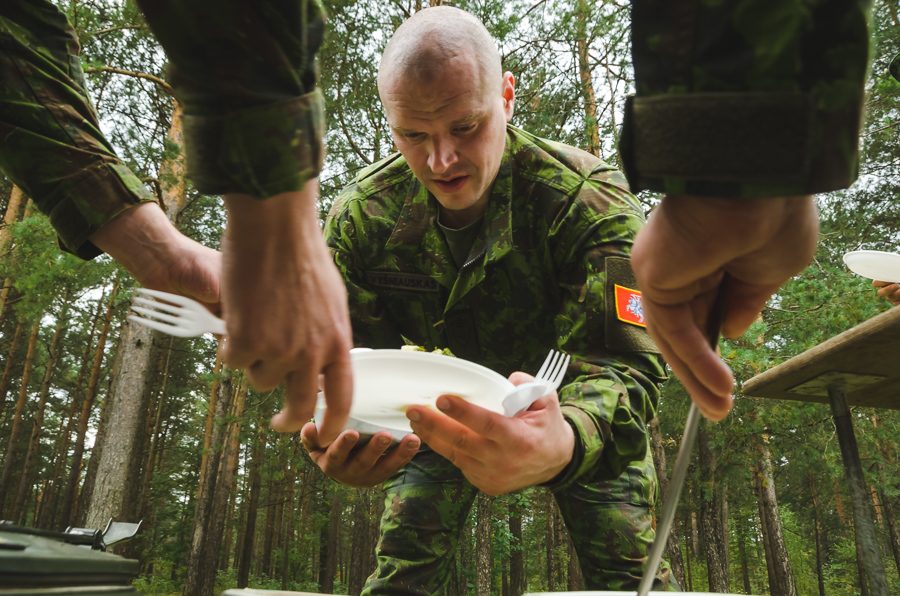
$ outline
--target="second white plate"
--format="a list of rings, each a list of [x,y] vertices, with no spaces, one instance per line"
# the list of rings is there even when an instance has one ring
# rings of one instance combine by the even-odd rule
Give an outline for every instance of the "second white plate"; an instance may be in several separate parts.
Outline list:
[[[860,250],[846,253],[843,258],[844,262],[851,271],[869,279],[895,283],[900,283],[900,254],[881,251],[867,250]]]

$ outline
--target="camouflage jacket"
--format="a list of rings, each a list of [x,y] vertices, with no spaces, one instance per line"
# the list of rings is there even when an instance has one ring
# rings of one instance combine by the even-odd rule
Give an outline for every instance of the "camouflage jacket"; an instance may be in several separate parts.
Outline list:
[[[319,0],[262,0],[255,2],[204,0],[138,0],[151,28],[167,51],[171,83],[184,111],[185,150],[190,177],[203,193],[241,192],[261,198],[301,188],[320,171],[323,156],[324,100],[318,88],[315,58],[324,30],[324,16]],[[65,248],[87,259],[100,253],[87,238],[120,213],[143,202],[156,201],[156,197],[118,157],[100,129],[97,115],[86,93],[78,40],[64,14],[48,0],[1,0],[0,5],[0,167],[48,215]],[[304,24],[285,28],[285,23]]]
[[[80,49],[74,32],[58,8],[46,0],[3,0],[0,4],[0,155],[0,167],[35,203],[50,219],[64,248],[84,258],[91,258],[101,253],[87,238],[122,212],[140,203],[155,201],[155,197],[141,181],[116,155],[111,145],[100,130],[97,115],[87,96],[79,55]]]
[[[615,478],[630,461],[642,457],[647,444],[646,425],[656,412],[659,385],[665,378],[664,364],[642,327],[620,320],[615,307],[616,286],[635,288],[628,260],[632,242],[644,219],[620,172],[584,151],[542,139],[509,125],[505,153],[488,202],[484,223],[464,265],[458,271],[437,225],[437,202],[414,176],[402,155],[396,154],[362,171],[335,201],[325,227],[326,240],[347,283],[355,344],[375,348],[395,348],[408,341],[430,349],[448,347],[456,354],[507,375],[516,370],[535,372],[549,348],[556,347],[572,355],[573,361],[560,392],[564,415],[576,433],[576,454],[570,465],[552,484],[555,489],[584,478]]]
[[[635,0],[632,4],[632,48],[637,94],[627,102],[619,150],[633,191],[648,189],[667,193],[748,197],[810,194],[849,187],[858,174],[858,138],[869,57],[871,0],[821,1],[727,0],[701,3],[694,0]]]

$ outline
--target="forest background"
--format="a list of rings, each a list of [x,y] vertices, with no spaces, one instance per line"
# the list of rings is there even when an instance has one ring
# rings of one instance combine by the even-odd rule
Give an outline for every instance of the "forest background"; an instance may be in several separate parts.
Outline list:
[[[281,401],[280,392],[255,393],[239,373],[222,369],[213,339],[183,340],[152,333],[125,320],[135,282],[105,256],[88,263],[61,252],[48,222],[10,181],[0,178],[0,281],[0,518],[42,528],[102,527],[108,518],[145,521],[141,534],[121,552],[142,562],[138,587],[147,593],[210,594],[227,587],[244,586],[356,594],[371,570],[383,495],[378,488],[355,490],[328,481],[306,457],[297,436],[275,434],[266,423]],[[761,400],[742,396],[739,383],[888,308],[866,281],[847,272],[840,255],[857,248],[900,249],[900,187],[899,83],[888,75],[888,63],[900,50],[900,20],[896,3],[878,0],[875,7],[872,71],[867,84],[867,115],[862,136],[862,175],[850,190],[818,196],[822,233],[814,263],[782,288],[744,338],[723,343],[723,354],[739,380],[734,412],[722,423],[704,425],[667,552],[684,589],[763,594],[861,594],[850,502],[830,409],[823,405]],[[505,67],[519,80],[514,123],[537,134],[579,146],[613,163],[624,98],[632,89],[626,0],[480,0],[453,3],[480,16],[499,42]],[[125,160],[159,196],[169,216],[186,235],[217,247],[225,219],[219,197],[200,195],[183,177],[180,112],[165,81],[165,58],[132,3],[110,0],[58,0],[81,38],[90,92],[104,128]],[[337,191],[361,168],[393,151],[374,84],[379,55],[390,33],[409,15],[429,4],[416,0],[328,0],[329,31],[319,59],[328,112],[327,161],[321,180],[321,214],[325,214]],[[583,582],[560,516],[547,491],[532,489],[513,495],[477,499],[456,556],[451,593],[515,595],[526,591],[578,589]],[[900,594],[900,415],[896,410],[852,409],[889,587]],[[682,386],[674,378],[665,385],[653,442],[661,477],[667,477],[689,404]],[[643,193],[639,198],[649,212],[658,197]]]

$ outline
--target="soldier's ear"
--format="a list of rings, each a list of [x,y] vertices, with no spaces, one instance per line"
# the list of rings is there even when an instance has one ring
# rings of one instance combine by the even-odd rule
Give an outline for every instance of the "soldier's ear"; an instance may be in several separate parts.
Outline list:
[[[503,101],[504,112],[507,122],[511,119],[514,111],[515,93],[515,76],[510,72],[508,71],[504,73],[502,81],[501,94]]]

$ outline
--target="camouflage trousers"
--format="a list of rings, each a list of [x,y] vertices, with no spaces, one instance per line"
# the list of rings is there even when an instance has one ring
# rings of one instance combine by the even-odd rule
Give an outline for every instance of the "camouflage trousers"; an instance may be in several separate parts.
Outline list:
[[[448,587],[454,568],[454,558],[463,527],[477,491],[447,459],[424,447],[412,462],[386,483],[386,506],[381,522],[381,534],[376,550],[377,567],[362,591],[363,595],[418,595],[449,594]],[[632,462],[619,477],[611,480],[576,483],[553,493],[577,552],[587,589],[629,590],[637,588],[648,552],[655,536],[651,504],[657,496],[657,479],[649,447],[644,460]],[[663,563],[654,586],[654,590],[676,590],[677,586],[667,563]]]

